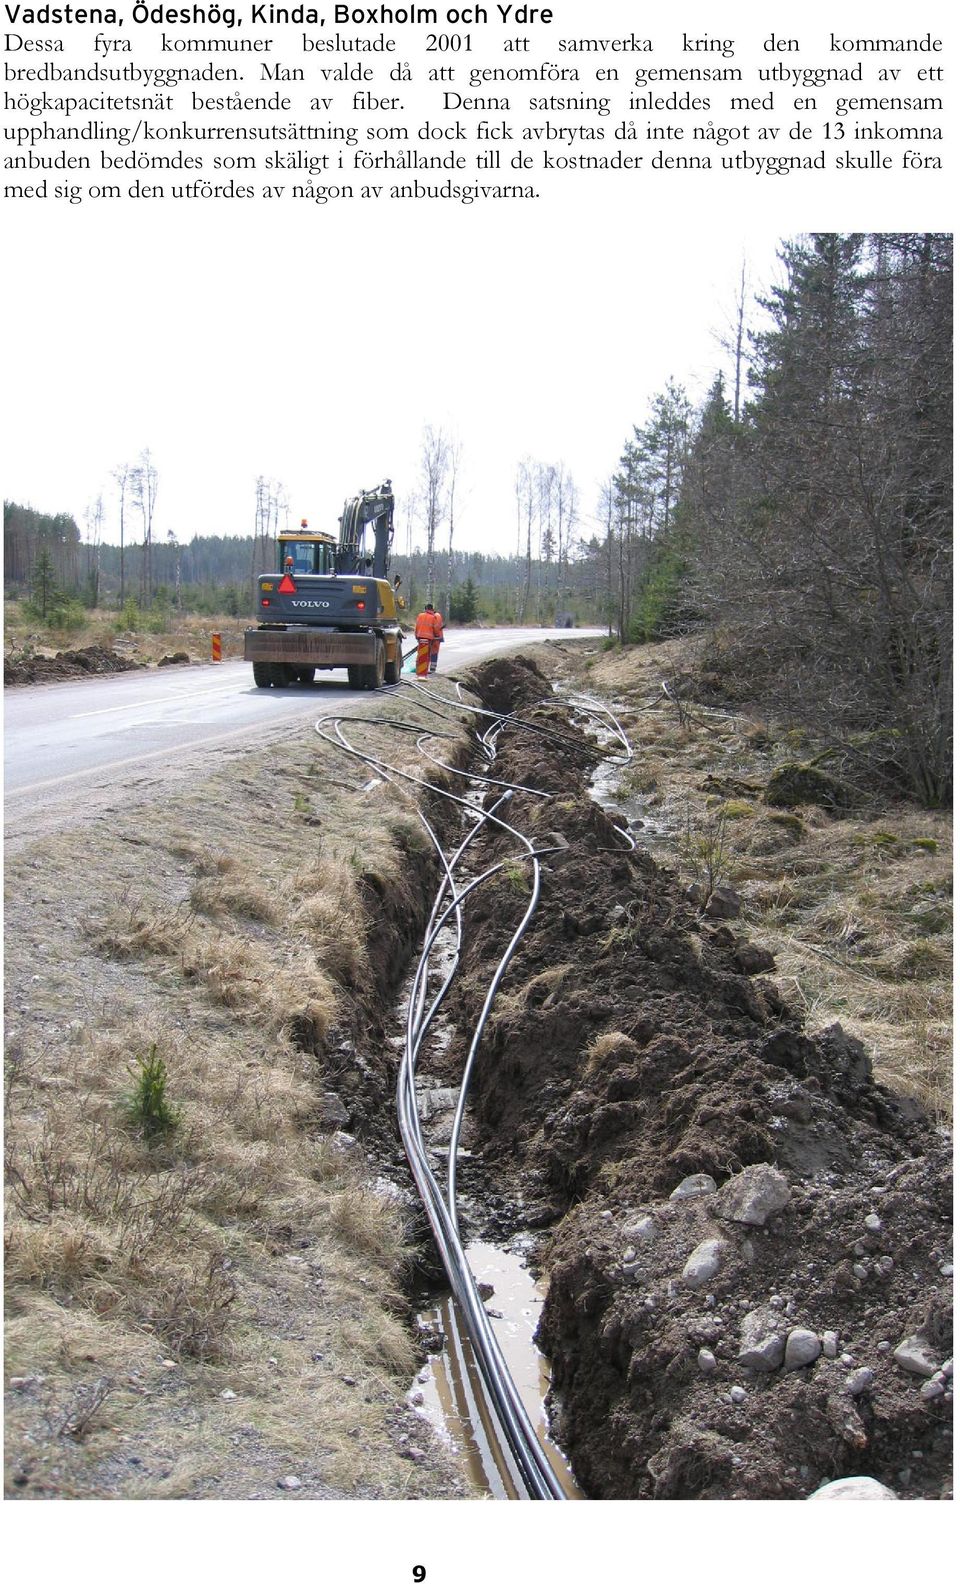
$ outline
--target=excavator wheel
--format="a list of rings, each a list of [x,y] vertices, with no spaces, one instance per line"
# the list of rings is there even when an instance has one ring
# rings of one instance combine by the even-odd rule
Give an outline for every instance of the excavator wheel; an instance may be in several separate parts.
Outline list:
[[[386,668],[386,646],[382,639],[377,640],[374,665],[359,668],[363,680],[361,685],[370,690],[375,690],[384,684]]]
[[[253,677],[256,688],[265,689],[270,687],[273,679],[273,668],[270,664],[262,662],[253,662]]]
[[[296,680],[300,685],[309,686],[313,684],[315,676],[315,668],[310,666],[298,668],[296,674]]]
[[[348,679],[348,686],[354,690],[360,690],[364,685],[364,668],[355,665],[347,667]]]
[[[293,668],[289,667],[283,663],[275,663],[271,667],[273,687],[284,688],[290,685],[293,680]]]
[[[396,657],[393,661],[385,661],[384,680],[387,685],[395,685],[399,683],[400,679],[402,659],[399,639],[397,640]]]

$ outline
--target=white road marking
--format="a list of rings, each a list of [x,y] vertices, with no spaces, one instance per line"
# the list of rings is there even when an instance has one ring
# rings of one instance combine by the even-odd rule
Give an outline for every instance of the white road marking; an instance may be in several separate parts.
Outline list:
[[[188,688],[181,688],[168,690],[161,694],[160,698],[180,699],[187,698],[191,700],[225,695],[236,688],[236,684],[233,680],[228,684],[198,692]],[[153,707],[156,700],[153,698],[132,703],[79,712],[66,717],[66,719],[75,720],[93,716]]]

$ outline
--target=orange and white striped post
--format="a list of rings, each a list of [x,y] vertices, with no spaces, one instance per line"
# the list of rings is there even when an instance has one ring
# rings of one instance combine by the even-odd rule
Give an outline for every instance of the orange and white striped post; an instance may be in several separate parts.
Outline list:
[[[213,662],[218,662],[222,661],[222,641],[220,632],[211,634],[211,657]]]
[[[429,669],[430,649],[430,639],[418,640],[416,659],[416,677],[427,677]]]

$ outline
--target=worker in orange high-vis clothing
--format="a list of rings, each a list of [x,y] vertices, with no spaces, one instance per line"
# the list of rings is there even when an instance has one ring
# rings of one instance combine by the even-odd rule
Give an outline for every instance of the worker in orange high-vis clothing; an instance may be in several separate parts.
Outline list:
[[[430,650],[430,673],[436,672],[439,654],[440,646],[444,639],[444,623],[443,618],[439,610],[433,611],[434,633]]]
[[[416,620],[414,632],[417,641],[416,672],[417,676],[425,676],[430,672],[436,672],[440,644],[443,640],[443,619],[429,601]]]

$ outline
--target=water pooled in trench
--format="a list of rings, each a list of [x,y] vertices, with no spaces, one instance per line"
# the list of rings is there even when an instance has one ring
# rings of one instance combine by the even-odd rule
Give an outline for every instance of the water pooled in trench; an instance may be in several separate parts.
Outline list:
[[[657,818],[653,811],[647,794],[623,792],[625,765],[618,760],[622,750],[616,734],[595,717],[583,714],[578,717],[578,722],[587,735],[592,736],[612,757],[599,763],[590,776],[588,794],[619,826],[627,828],[639,846],[655,852],[658,847],[670,848],[670,831],[666,822]],[[601,705],[606,702],[587,693],[579,692],[577,697],[589,704]],[[576,714],[576,702],[570,705]]]
[[[417,1378],[416,1390],[423,1393],[422,1409],[459,1454],[471,1485],[494,1499],[526,1499],[526,1492],[501,1441],[470,1346],[460,1326],[459,1312],[451,1295],[420,1315],[421,1323],[442,1328],[444,1349],[432,1356]],[[533,1341],[544,1298],[519,1255],[486,1242],[473,1242],[467,1248],[470,1266],[478,1283],[487,1283],[495,1289],[487,1304],[496,1337],[529,1418],[568,1499],[582,1498],[564,1454],[550,1438],[544,1402],[550,1381],[549,1365]]]

